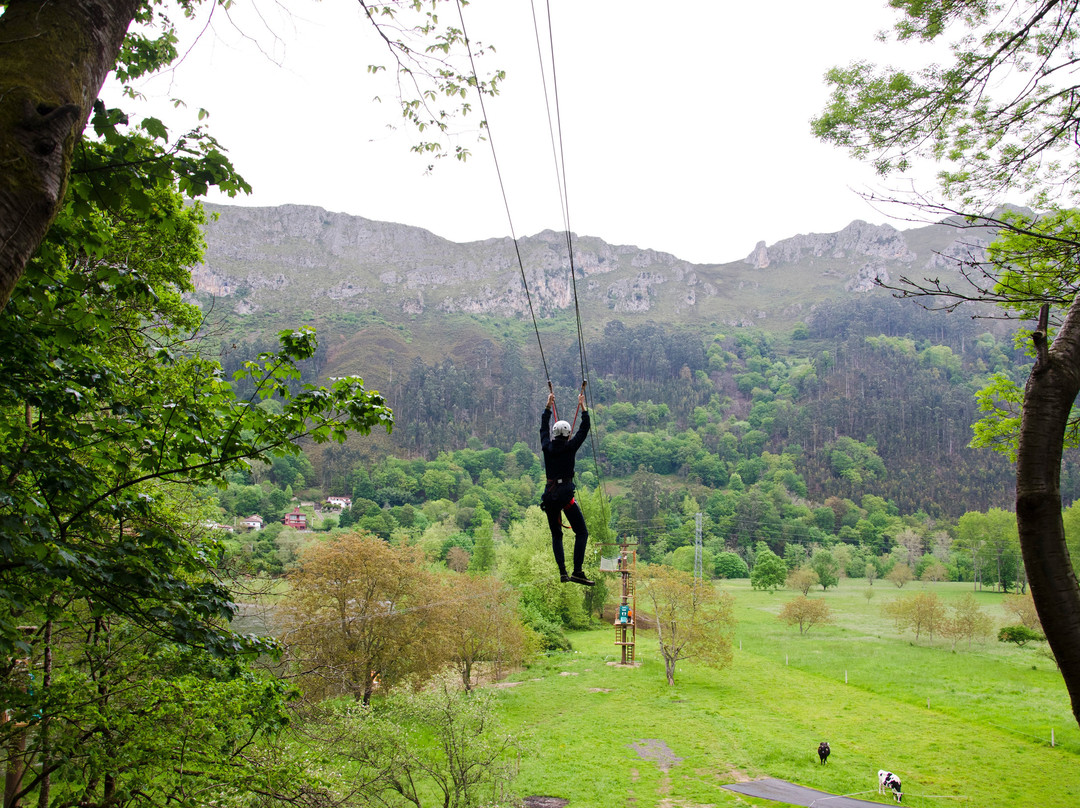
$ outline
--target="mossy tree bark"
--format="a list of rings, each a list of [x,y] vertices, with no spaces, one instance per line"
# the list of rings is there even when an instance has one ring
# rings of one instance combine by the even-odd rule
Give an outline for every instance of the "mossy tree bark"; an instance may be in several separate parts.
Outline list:
[[[92,105],[116,59],[127,29],[144,0],[10,0],[0,16],[0,221],[0,309],[6,306],[27,262],[39,246],[63,199],[74,146],[86,125]]]
[[[1038,352],[1036,362],[1025,388],[1017,461],[1017,484],[1016,507],[1020,544],[1035,605],[1047,639],[1069,691],[1074,715],[1080,724],[1080,590],[1071,563],[1065,539],[1060,491],[1060,472],[1066,426],[1080,387],[1080,299],[1079,295],[1073,301],[1051,346],[1047,344],[1048,306],[1043,307],[1038,330],[1032,335]]]

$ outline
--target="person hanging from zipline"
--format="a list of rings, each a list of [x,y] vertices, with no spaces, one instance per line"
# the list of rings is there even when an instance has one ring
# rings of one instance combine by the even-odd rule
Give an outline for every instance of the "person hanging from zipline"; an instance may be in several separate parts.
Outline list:
[[[581,412],[581,424],[576,434],[571,438],[572,427],[566,420],[558,420],[551,426],[555,395],[550,391],[541,420],[540,432],[547,482],[541,501],[541,508],[545,510],[552,535],[552,548],[562,582],[572,582],[591,587],[594,582],[585,576],[583,569],[588,533],[583,514],[575,499],[574,470],[576,453],[589,432],[590,420],[583,389],[579,394],[578,405]],[[562,516],[564,512],[575,535],[573,555],[573,572],[567,575],[562,538]]]

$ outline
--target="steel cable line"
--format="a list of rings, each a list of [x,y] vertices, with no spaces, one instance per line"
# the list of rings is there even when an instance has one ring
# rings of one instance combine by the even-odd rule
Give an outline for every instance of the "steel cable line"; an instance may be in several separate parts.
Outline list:
[[[576,271],[571,233],[565,155],[563,143],[557,75],[555,64],[554,41],[550,0],[545,5],[547,17],[548,37],[555,116],[553,122],[551,113],[552,103],[549,99],[543,53],[535,0],[530,1],[546,109],[554,165],[567,249],[574,306],[581,376],[583,380],[582,389],[588,402],[587,385],[589,373],[583,328],[576,283]],[[590,436],[593,453],[594,470],[602,493],[603,476],[599,466],[599,452],[598,429],[593,429]],[[600,502],[604,525],[608,526],[609,518],[606,499],[601,493]]]
[[[537,43],[554,160],[569,261],[582,380],[582,393],[587,393],[588,368],[577,288],[566,189],[565,161],[562,146],[561,117],[559,111],[558,91],[555,76],[550,4],[547,5],[549,40],[551,46],[555,115],[558,131],[557,146],[547,88],[538,23],[536,17],[535,4],[532,4],[534,27]],[[476,88],[496,172],[513,239],[520,272],[529,307],[549,389],[553,391],[549,368],[544,353],[525,272],[518,239],[512,223],[512,217],[492,132],[465,23],[461,2],[457,0],[456,4],[464,43],[469,57],[473,83]],[[591,441],[595,473],[603,491],[602,483],[603,477],[599,465],[599,447],[596,430],[591,430]],[[606,498],[601,494],[601,512],[606,527],[609,520]]]
[[[472,75],[472,81],[476,89],[483,120],[482,127],[487,129],[487,136],[499,185],[523,285],[525,292],[546,378],[551,389],[550,374],[540,335],[521,255],[519,241],[516,235],[501,169],[496,152],[492,130],[488,117],[471,47],[465,24],[460,0],[455,0],[461,27],[462,37],[468,54]]]

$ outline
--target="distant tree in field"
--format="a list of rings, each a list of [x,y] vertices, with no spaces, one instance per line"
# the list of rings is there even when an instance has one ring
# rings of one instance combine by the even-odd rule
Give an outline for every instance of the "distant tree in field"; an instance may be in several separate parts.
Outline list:
[[[1042,634],[1042,626],[1035,608],[1033,597],[1029,593],[1025,595],[1007,595],[1003,598],[1002,606],[1005,611],[1013,615],[1020,624],[1038,633]]]
[[[940,630],[946,616],[946,609],[944,604],[936,593],[922,592],[896,599],[883,606],[884,613],[893,619],[898,631],[912,630],[917,641],[923,633],[927,634],[932,642],[934,633]]]
[[[1045,636],[1022,625],[1003,626],[998,633],[998,638],[1000,642],[1006,642],[1013,643],[1021,647],[1025,646],[1028,642],[1045,641]]]
[[[371,534],[349,533],[304,546],[297,570],[288,576],[292,587],[281,609],[285,622],[282,638],[288,661],[294,665],[300,682],[314,699],[335,695],[349,695],[368,704],[378,681],[387,687],[413,673],[429,673],[433,663],[428,644],[437,634],[440,614],[428,608],[434,583],[425,566],[423,554],[416,548],[393,547]]]
[[[471,690],[477,665],[483,662],[489,663],[496,672],[509,665],[521,664],[530,654],[537,640],[522,625],[516,592],[498,579],[489,576],[453,575],[443,580],[441,592],[435,593],[434,602],[446,605],[436,607],[437,629],[433,638],[459,675],[465,691]]]
[[[1016,514],[999,508],[990,508],[986,514],[987,538],[987,550],[993,557],[996,567],[996,587],[1008,592],[1010,583],[1019,578],[1017,574],[1018,566],[1022,563],[1020,549]]]
[[[939,632],[946,618],[946,608],[940,597],[935,592],[921,592],[913,596],[916,605],[914,610],[915,620],[913,626],[916,631],[916,640],[923,631],[928,635],[932,643],[935,632]]]
[[[669,686],[674,685],[675,667],[678,660],[691,659],[716,668],[726,667],[732,660],[732,637],[736,622],[733,612],[733,599],[728,593],[720,594],[712,585],[705,582],[695,582],[691,575],[662,565],[647,565],[641,577],[640,588],[647,606],[654,614],[657,625],[657,636]],[[773,556],[785,570],[782,560]]]
[[[787,577],[786,584],[788,588],[801,592],[803,596],[807,595],[809,590],[818,583],[818,576],[813,570],[806,566],[803,566],[791,571]]]
[[[804,594],[786,602],[779,614],[779,619],[789,625],[798,625],[801,635],[806,633],[813,625],[831,622],[831,611],[827,602],[819,598],[811,599]]]
[[[463,572],[468,569],[470,560],[470,554],[460,546],[451,546],[447,553],[446,563],[448,568],[455,572]]]
[[[867,562],[865,569],[865,576],[870,586],[872,586],[873,582],[878,576],[878,570],[876,565],[871,562]]]
[[[913,580],[914,577],[911,568],[904,564],[895,564],[885,577],[898,588],[903,588],[904,585]]]
[[[989,616],[982,611],[975,596],[969,592],[952,604],[951,611],[943,621],[940,630],[941,636],[951,640],[954,650],[958,641],[966,640],[969,646],[973,640],[987,636],[992,632],[992,622]]]
[[[736,553],[729,551],[725,551],[717,554],[714,564],[716,576],[724,579],[749,578],[749,569],[745,561]]]
[[[811,561],[811,567],[818,577],[818,582],[824,590],[839,583],[840,568],[839,564],[828,550],[822,548],[814,551]]]
[[[927,565],[919,579],[925,582],[940,582],[948,579],[948,573],[945,567],[939,562],[935,561]]]
[[[782,559],[765,546],[758,553],[750,577],[753,589],[766,589],[772,593],[784,585],[787,575],[787,567]]]
[[[867,604],[872,599],[874,595],[874,591],[871,587],[867,587],[863,592],[863,596],[867,600]]]

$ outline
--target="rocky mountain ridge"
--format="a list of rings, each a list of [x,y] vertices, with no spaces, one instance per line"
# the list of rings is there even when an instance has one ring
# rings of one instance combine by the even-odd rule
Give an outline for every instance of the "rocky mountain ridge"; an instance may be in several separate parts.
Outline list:
[[[981,251],[987,242],[985,235],[940,224],[900,231],[891,226],[855,221],[837,233],[797,235],[769,246],[760,241],[745,260],[718,265],[693,264],[669,254],[627,245],[611,245],[596,237],[573,235],[573,277],[564,233],[548,231],[519,239],[517,250],[510,237],[457,244],[418,227],[371,220],[298,204],[261,208],[206,205],[215,218],[205,226],[207,249],[204,263],[192,272],[198,293],[216,297],[238,315],[289,310],[378,312],[387,317],[458,313],[513,318],[530,316],[530,304],[538,317],[553,316],[574,306],[575,299],[608,317],[719,321],[738,326],[806,315],[818,303],[840,294],[881,293],[874,280],[890,281],[898,272],[917,275],[920,267],[936,274]]]

